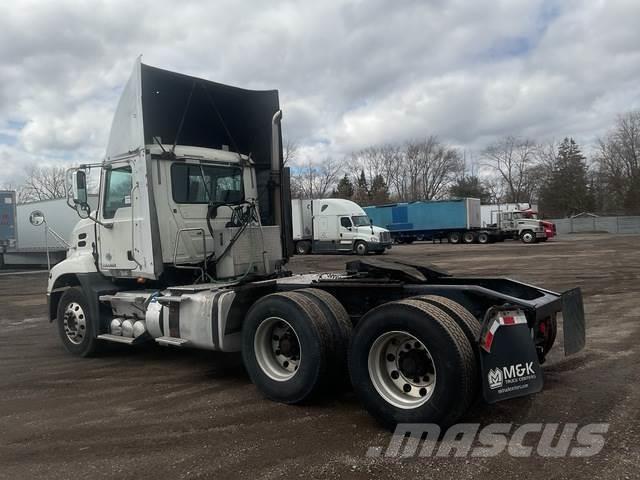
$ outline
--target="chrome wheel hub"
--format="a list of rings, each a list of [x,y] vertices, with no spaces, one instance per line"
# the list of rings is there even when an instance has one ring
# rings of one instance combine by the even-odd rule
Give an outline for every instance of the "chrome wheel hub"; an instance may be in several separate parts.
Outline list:
[[[419,407],[428,401],[433,393],[436,382],[436,375],[435,368],[431,355],[424,345],[415,337],[407,332],[399,331],[391,331],[383,334],[374,341],[369,352],[368,361],[369,374],[373,384],[380,395],[389,403],[399,408],[408,409]]]
[[[65,333],[70,342],[74,344],[81,344],[86,334],[86,320],[85,313],[80,305],[75,302],[71,302],[65,310],[63,320],[63,325]]]

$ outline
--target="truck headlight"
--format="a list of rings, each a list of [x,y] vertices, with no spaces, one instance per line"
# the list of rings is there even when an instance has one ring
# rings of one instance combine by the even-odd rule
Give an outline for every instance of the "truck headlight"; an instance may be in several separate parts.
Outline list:
[[[377,236],[373,236],[370,238],[370,242],[379,242],[379,238]]]

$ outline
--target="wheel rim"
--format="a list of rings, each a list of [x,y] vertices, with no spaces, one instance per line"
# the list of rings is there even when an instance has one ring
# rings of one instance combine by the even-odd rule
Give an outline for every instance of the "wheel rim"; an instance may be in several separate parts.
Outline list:
[[[450,237],[450,241],[453,243],[457,243],[461,240],[460,239],[458,234],[452,234]]]
[[[532,234],[530,233],[524,233],[523,236],[523,238],[526,243],[530,243],[532,240]]]
[[[472,243],[474,238],[473,235],[474,234],[465,234],[465,235],[464,239],[466,243]]]
[[[356,245],[356,252],[361,255],[363,255],[365,252],[366,254],[366,247],[364,244],[360,243]]]
[[[70,302],[65,310],[63,320],[64,331],[69,341],[76,345],[82,343],[86,334],[86,316],[81,306],[75,302]]]
[[[484,234],[480,234],[478,238],[479,243],[486,243],[488,239],[488,237]]]
[[[257,362],[264,373],[270,378],[276,381],[286,381],[290,379],[297,373],[301,360],[301,348],[298,336],[291,324],[279,317],[269,317],[258,326],[254,339],[254,349]]]
[[[305,253],[305,249],[303,245],[298,245],[297,250],[299,254],[303,254]]]
[[[412,335],[403,331],[391,331],[383,334],[376,339],[369,350],[368,367],[370,377],[375,388],[385,401],[398,408],[405,409],[413,409],[425,404],[432,396],[436,383],[436,375],[435,366],[429,351],[422,342]]]

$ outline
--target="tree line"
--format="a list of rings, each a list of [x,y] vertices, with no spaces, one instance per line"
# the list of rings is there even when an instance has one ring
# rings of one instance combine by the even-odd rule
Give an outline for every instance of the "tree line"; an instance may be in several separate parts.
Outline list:
[[[318,163],[301,163],[298,158],[299,147],[289,140],[284,143],[284,160],[292,169],[291,185],[293,198],[317,198],[332,197],[350,199],[363,206],[397,202],[469,197],[480,198],[483,203],[537,203],[542,214],[548,217],[561,218],[585,212],[616,215],[640,215],[640,111],[633,111],[619,116],[609,131],[598,140],[588,157],[574,139],[568,136],[559,142],[542,143],[532,139],[508,136],[497,140],[480,151],[471,169],[465,160],[465,152],[432,136],[410,141],[370,146],[354,152],[344,158],[328,157]],[[5,189],[16,190],[19,203],[66,197],[65,168],[60,166],[48,167],[32,166],[22,185],[3,185]]]
[[[544,216],[558,218],[572,216],[583,212],[617,215],[640,215],[640,111],[634,111],[619,116],[607,134],[600,138],[587,158],[581,147],[570,135],[559,142],[542,143],[534,139],[508,136],[498,139],[480,151],[472,169],[466,164],[463,151],[432,136],[417,140],[372,146],[353,152],[344,159],[327,158],[318,164],[298,164],[296,146],[288,143],[284,152],[292,171],[292,197],[297,198],[313,198],[332,197],[350,199],[363,206],[397,202],[469,197],[480,198],[483,203],[536,203]]]

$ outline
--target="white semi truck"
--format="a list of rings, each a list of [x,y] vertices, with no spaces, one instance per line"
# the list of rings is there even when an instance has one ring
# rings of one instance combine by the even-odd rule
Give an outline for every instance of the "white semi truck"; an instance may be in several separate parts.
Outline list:
[[[366,256],[347,263],[346,271],[293,276],[286,268],[292,248],[288,170],[283,169],[278,91],[248,91],[147,66],[137,62],[117,108],[104,161],[70,170],[71,204],[82,217],[73,231],[68,257],[50,270],[47,292],[50,316],[67,351],[80,356],[98,355],[102,346],[112,341],[132,346],[148,342],[176,348],[197,348],[229,352],[240,351],[251,380],[266,397],[284,403],[301,403],[322,390],[338,388],[348,378],[368,412],[388,427],[400,422],[434,422],[445,425],[455,422],[481,392],[488,403],[533,393],[542,389],[542,362],[555,340],[557,313],[563,314],[565,354],[574,353],[584,347],[584,316],[579,288],[561,294],[506,278],[461,278],[416,262],[387,261]],[[86,180],[89,167],[101,171],[99,206],[93,211],[87,204]]]
[[[370,252],[380,254],[391,248],[392,243],[390,232],[373,224],[365,212],[359,205],[352,201],[344,199],[321,199],[317,200],[297,199],[292,199],[292,218],[293,238],[296,254],[321,253],[355,253],[359,255],[364,255]]]

